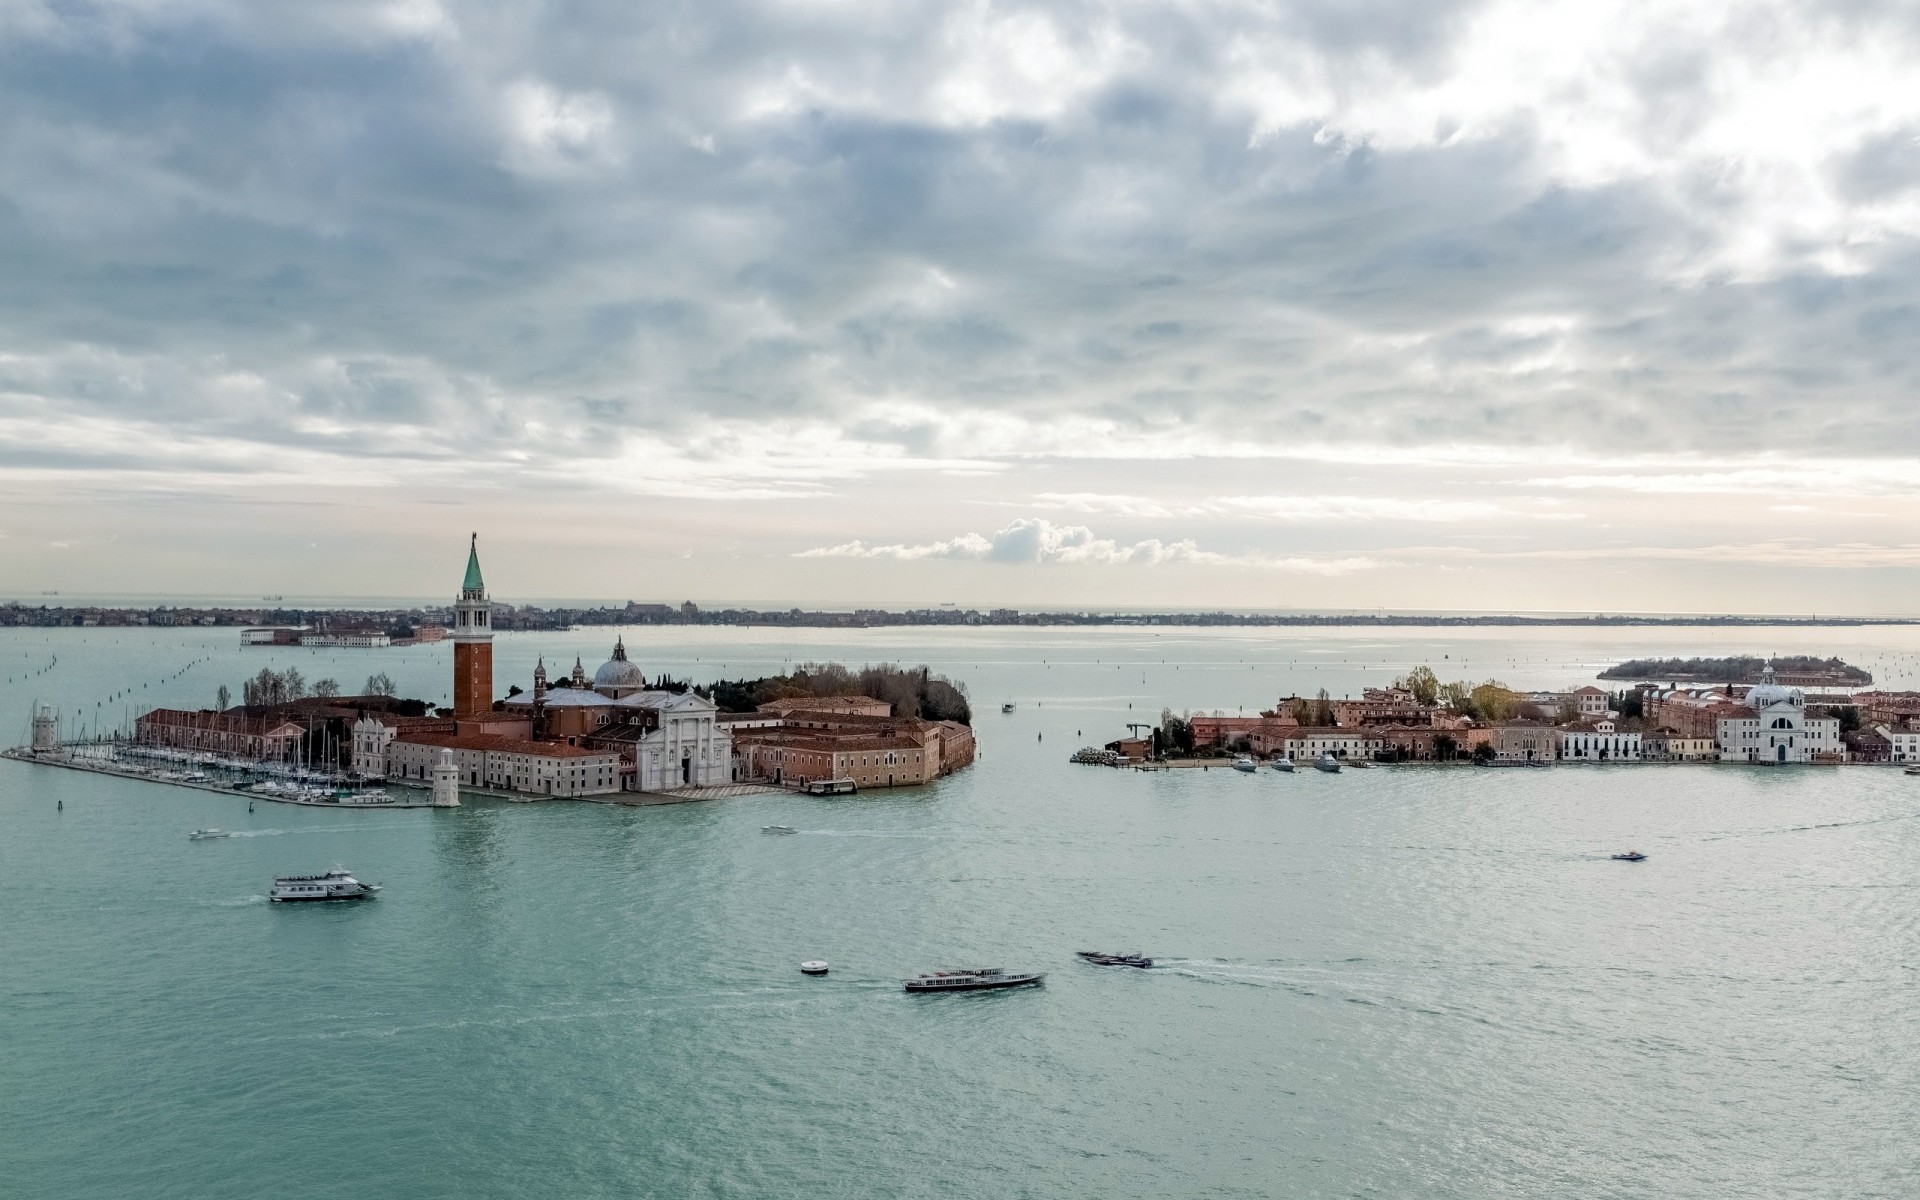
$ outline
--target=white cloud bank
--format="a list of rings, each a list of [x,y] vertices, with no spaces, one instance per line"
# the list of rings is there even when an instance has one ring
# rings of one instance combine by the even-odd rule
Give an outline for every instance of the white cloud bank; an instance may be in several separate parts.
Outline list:
[[[1325,576],[1345,575],[1381,565],[1366,557],[1319,558],[1299,556],[1279,557],[1256,553],[1235,555],[1203,550],[1191,539],[1168,542],[1152,538],[1128,544],[1097,536],[1086,526],[1056,524],[1043,518],[1021,518],[990,535],[969,532],[950,539],[922,544],[870,544],[860,541],[804,550],[796,558],[851,558],[905,561],[940,559],[1011,564],[1048,564],[1141,565],[1186,564],[1253,568]]]

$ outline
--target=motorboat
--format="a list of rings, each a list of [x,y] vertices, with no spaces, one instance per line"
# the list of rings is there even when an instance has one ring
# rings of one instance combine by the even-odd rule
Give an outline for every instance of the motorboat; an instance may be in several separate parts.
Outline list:
[[[1347,760],[1346,765],[1354,769],[1372,769],[1373,764],[1365,758]]]
[[[799,965],[801,973],[811,976],[823,976],[829,973],[829,963],[825,960],[806,960]]]
[[[1920,775],[1920,764],[1917,764],[1908,766],[1904,769],[1903,773],[1907,775]]]
[[[1233,759],[1230,764],[1233,769],[1247,773],[1257,772],[1258,764],[1251,757],[1242,755]]]
[[[1339,773],[1342,768],[1341,760],[1330,753],[1325,753],[1315,760],[1313,765],[1317,770],[1327,773]]]
[[[994,989],[1039,984],[1044,978],[1044,973],[1009,972],[1001,968],[977,968],[927,972],[922,973],[904,982],[904,990],[911,992],[927,992]]]
[[[794,834],[798,832],[796,828],[791,826],[774,824],[776,825],[767,825],[762,827],[762,832],[772,834]]]
[[[268,897],[274,902],[357,900],[370,897],[380,890],[380,885],[360,882],[344,869],[336,869],[322,874],[276,877]]]
[[[1611,855],[1611,859],[1615,861],[1635,862],[1644,861],[1648,856],[1636,850],[1631,850],[1626,852]]]
[[[1001,707],[1001,712],[1004,714],[1014,712],[1016,707],[1013,702],[1004,702]]]
[[[1273,760],[1270,765],[1273,770],[1284,773],[1293,773],[1296,769],[1293,761],[1289,758],[1281,757]]]
[[[201,840],[220,839],[232,837],[232,833],[214,828],[209,828],[192,831],[189,835],[190,840]]]
[[[1090,951],[1077,951],[1077,956],[1091,964],[1105,966],[1125,966],[1145,969],[1153,966],[1153,960],[1139,953],[1106,953]]]

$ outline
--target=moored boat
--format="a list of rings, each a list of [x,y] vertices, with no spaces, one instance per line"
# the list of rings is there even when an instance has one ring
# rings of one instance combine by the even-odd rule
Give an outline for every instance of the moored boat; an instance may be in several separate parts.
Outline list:
[[[1230,764],[1235,770],[1247,773],[1252,773],[1258,770],[1258,765],[1251,757],[1242,755],[1234,758]]]
[[[1273,760],[1270,765],[1274,771],[1285,773],[1294,773],[1296,766],[1290,758],[1282,757]]]
[[[1077,951],[1077,956],[1090,963],[1103,966],[1125,966],[1145,969],[1153,966],[1153,960],[1139,953],[1108,953],[1088,951]]]
[[[903,982],[904,990],[911,992],[976,990],[1014,987],[1041,983],[1044,973],[1009,972],[1001,968],[977,968],[929,972],[925,972]]]
[[[276,877],[268,897],[273,902],[317,901],[336,901],[368,898],[380,889],[378,884],[367,884],[358,880],[345,870],[339,868],[322,874]]]
[[[1342,768],[1341,760],[1330,753],[1325,753],[1315,760],[1313,765],[1317,770],[1328,773],[1339,773]]]

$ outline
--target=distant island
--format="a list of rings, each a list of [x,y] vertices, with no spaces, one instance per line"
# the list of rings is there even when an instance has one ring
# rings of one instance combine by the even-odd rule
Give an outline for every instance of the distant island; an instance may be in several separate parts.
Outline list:
[[[1636,659],[1619,664],[1600,673],[1598,679],[1614,680],[1725,683],[1758,683],[1769,660],[1754,656],[1732,656],[1709,658]],[[1864,686],[1872,683],[1872,674],[1835,658],[1820,658],[1809,656],[1780,656],[1770,660],[1781,683],[1820,686]]]
[[[702,608],[690,601],[677,605],[628,601],[622,605],[550,607],[493,603],[491,627],[500,631],[562,631],[580,627],[656,625],[763,626],[798,628],[1145,626],[1362,628],[1451,628],[1484,627],[1596,629],[1631,627],[1852,627],[1920,624],[1912,617],[1608,614],[1290,613],[1286,612],[1054,610],[976,609],[945,605],[894,611],[876,608],[824,609]],[[252,645],[286,644],[371,645],[435,640],[455,618],[447,605],[422,605],[408,608],[294,607],[272,604],[245,607],[145,606],[52,606],[0,601],[0,627],[240,626]]]

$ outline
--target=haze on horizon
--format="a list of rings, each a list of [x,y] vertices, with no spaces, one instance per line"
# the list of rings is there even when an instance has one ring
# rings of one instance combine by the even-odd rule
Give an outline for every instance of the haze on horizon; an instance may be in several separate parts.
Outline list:
[[[1920,560],[1915,344],[1920,344],[1920,9],[1891,3],[1542,3],[1382,0],[1246,4],[718,2],[696,5],[442,1],[21,3],[0,14],[0,600],[61,592],[443,596],[457,583],[468,531],[478,530],[495,594],[814,603],[865,596],[978,605],[1911,613]]]

